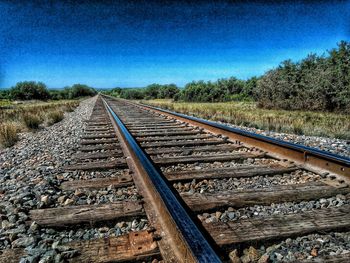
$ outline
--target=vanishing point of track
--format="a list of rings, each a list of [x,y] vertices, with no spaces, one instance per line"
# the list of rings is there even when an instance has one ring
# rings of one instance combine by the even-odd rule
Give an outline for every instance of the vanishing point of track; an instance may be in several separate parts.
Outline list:
[[[214,262],[229,261],[229,252],[235,249],[240,252],[250,246],[267,245],[277,241],[309,234],[350,230],[350,206],[325,207],[289,214],[279,214],[233,220],[221,220],[222,212],[227,209],[233,210],[258,205],[269,205],[277,203],[307,201],[349,194],[350,159],[231,128],[226,126],[152,107],[99,95],[75,158],[75,163],[64,168],[68,171],[124,170],[119,176],[85,180],[65,181],[60,188],[68,190],[104,188],[110,186],[117,188],[134,185],[142,199],[113,202],[100,205],[84,205],[31,210],[30,219],[43,227],[67,228],[85,224],[92,225],[125,218],[147,218],[149,225],[148,230],[136,231],[120,236],[72,243],[68,244],[81,253],[70,262],[123,262],[136,261],[157,262],[163,260],[167,262]],[[249,179],[259,176],[282,178],[287,174],[298,175],[306,174],[307,179],[290,184],[273,184],[268,187],[249,188]],[[211,179],[246,179],[246,185],[234,190],[209,190]],[[318,258],[319,262],[347,262],[349,254]],[[26,252],[19,250],[8,253],[8,259],[16,259]],[[216,220],[209,220],[205,215],[215,211],[218,216]],[[302,262],[315,262],[306,259]]]

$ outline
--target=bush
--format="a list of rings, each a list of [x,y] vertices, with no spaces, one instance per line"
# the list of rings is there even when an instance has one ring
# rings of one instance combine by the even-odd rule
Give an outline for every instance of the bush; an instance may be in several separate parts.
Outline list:
[[[35,114],[29,113],[25,113],[22,118],[23,118],[23,122],[24,122],[27,128],[32,129],[38,129],[40,124],[43,122],[42,118],[39,116]]]
[[[298,110],[303,109],[321,111],[342,111],[346,113],[350,113],[350,43],[343,41],[336,48],[328,52],[328,56],[319,56],[312,54],[300,61],[295,63],[289,60],[283,62],[275,69],[269,71],[262,76],[258,81],[254,93],[260,107],[293,110]]]
[[[133,99],[137,100],[148,99],[172,99],[179,93],[180,89],[174,84],[168,84],[164,85],[156,84],[152,84],[144,88],[125,88],[123,89],[119,88],[115,88],[111,90],[107,90],[103,91],[103,93],[108,95],[122,98],[127,99]]]
[[[50,93],[51,99],[55,100],[68,99],[76,99],[82,97],[86,97],[93,96],[97,94],[96,90],[86,85],[80,84],[75,84],[71,87],[65,87],[64,89],[60,90],[50,90]]]
[[[4,123],[0,124],[0,144],[5,147],[10,147],[14,145],[18,140],[18,130],[16,125],[10,122],[6,123]]]
[[[47,114],[48,122],[49,125],[52,125],[63,120],[64,117],[64,113],[63,112],[59,110],[54,110],[56,111],[52,111]]]
[[[180,100],[188,102],[221,102],[235,100],[252,100],[252,90],[254,89],[256,82],[256,78],[252,78],[246,81],[232,77],[227,79],[220,79],[214,82],[194,81],[185,85],[185,88],[180,92],[174,95],[174,100]]]
[[[70,88],[69,93],[69,99],[77,98],[82,97],[93,96],[97,94],[97,92],[93,89],[87,86],[88,85],[79,84],[75,84]]]
[[[0,88],[0,98],[1,100],[5,100],[10,98],[10,91],[8,90],[1,90]]]
[[[145,97],[145,95],[142,89],[130,88],[126,88],[128,89],[123,89],[120,94],[120,97],[126,99],[144,99]]]
[[[11,99],[22,100],[46,100],[50,98],[50,95],[48,90],[47,89],[45,84],[41,82],[27,81],[23,81],[25,82],[18,82],[15,86],[10,89],[10,97]]]
[[[68,104],[64,107],[64,111],[69,112],[73,112],[75,109],[79,104]]]

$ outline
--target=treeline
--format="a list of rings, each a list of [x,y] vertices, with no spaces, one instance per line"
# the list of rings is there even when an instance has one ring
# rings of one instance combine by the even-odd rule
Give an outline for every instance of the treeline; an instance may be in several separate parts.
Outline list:
[[[257,79],[258,78],[254,77],[246,81],[232,77],[227,79],[220,79],[214,82],[194,81],[185,85],[184,89],[180,92],[173,98],[176,100],[180,100],[190,102],[217,102],[237,100],[251,100],[253,95],[253,91],[256,87]]]
[[[152,84],[143,88],[116,88],[109,90],[104,90],[103,93],[113,96],[128,99],[134,99],[138,100],[147,99],[173,99],[177,101],[200,102],[214,102],[234,100],[251,99],[253,91],[256,86],[257,78],[254,77],[246,81],[237,79],[233,77],[226,79],[220,79],[215,82],[194,81],[185,85],[185,89],[181,89],[174,84],[168,84],[164,85],[156,84]]]
[[[180,91],[180,89],[174,84],[168,84],[164,85],[156,84],[151,84],[144,88],[119,88],[119,87],[112,89],[108,90],[104,90],[103,93],[109,95],[126,99],[138,99],[136,100],[145,99],[173,99]]]
[[[342,40],[337,47],[320,56],[313,54],[309,55],[303,60],[296,62],[289,60],[282,62],[278,67],[267,72],[264,75],[246,80],[241,80],[233,77],[226,79],[220,79],[214,82],[194,81],[185,85],[182,89],[173,84],[167,85],[152,84],[144,88],[130,88],[126,89],[116,88],[106,92],[111,95],[127,99],[147,99],[170,98],[176,101],[195,102],[217,102],[237,100],[252,100],[256,101],[259,107],[291,110],[303,109],[307,110],[330,111],[340,111],[350,113],[350,44]]]
[[[8,90],[2,90],[0,93],[0,99],[19,100],[45,100],[52,99],[50,100],[73,99],[83,97],[92,96],[97,94],[96,90],[86,85],[80,84],[74,84],[73,86],[62,89],[53,90],[49,90],[45,84],[41,82],[27,81],[22,81],[24,82],[19,82],[13,87]]]
[[[330,111],[342,111],[350,113],[350,43],[342,41],[337,48],[330,50],[327,55],[319,56],[312,54],[300,61],[295,63],[289,60],[283,62],[275,69],[271,70],[264,74],[257,84],[255,92],[259,107],[268,108],[291,109],[293,110],[300,109]]]

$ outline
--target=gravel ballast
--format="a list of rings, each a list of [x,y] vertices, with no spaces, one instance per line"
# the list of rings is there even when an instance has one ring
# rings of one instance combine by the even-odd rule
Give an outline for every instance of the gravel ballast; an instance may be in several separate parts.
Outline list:
[[[249,263],[256,262],[260,263],[277,262],[299,262],[302,260],[315,260],[315,262],[322,262],[319,257],[327,256],[331,258],[335,256],[344,255],[349,255],[350,259],[350,232],[333,232],[335,233],[323,234],[312,234],[294,238],[288,238],[279,243],[276,243],[267,247],[262,246],[258,248],[251,246],[245,249],[240,253],[236,250],[231,251],[229,255],[231,262],[242,263]]]
[[[283,215],[301,213],[314,210],[325,208],[339,207],[350,204],[350,194],[344,195],[339,194],[333,197],[327,198],[322,198],[318,200],[305,201],[299,202],[289,202],[273,204],[267,206],[259,205],[255,205],[250,207],[246,207],[238,209],[237,210],[231,207],[222,212],[218,211],[211,213],[205,213],[198,215],[198,218],[206,223],[235,221],[243,219],[256,218],[261,218],[269,216],[279,215]]]
[[[83,240],[112,236],[118,236],[129,232],[145,229],[149,226],[146,219],[136,219],[129,221],[120,221],[109,222],[107,226],[94,227],[90,226],[79,226],[65,230],[57,230],[50,228],[40,228],[35,222],[29,225],[24,222],[29,219],[29,210],[43,208],[85,204],[100,204],[128,199],[135,200],[140,199],[134,186],[117,189],[110,187],[88,191],[63,191],[59,188],[61,183],[68,180],[88,179],[102,177],[111,177],[121,175],[125,171],[91,172],[65,172],[63,167],[74,162],[73,157],[76,152],[85,125],[84,121],[89,119],[96,99],[95,97],[81,102],[74,112],[65,113],[65,117],[62,121],[33,133],[21,133],[19,142],[15,146],[1,150],[0,159],[0,193],[1,197],[0,206],[1,221],[0,238],[0,250],[14,248],[24,248],[29,255],[20,262],[63,262],[69,258],[75,256],[78,252],[64,246],[64,242]]]

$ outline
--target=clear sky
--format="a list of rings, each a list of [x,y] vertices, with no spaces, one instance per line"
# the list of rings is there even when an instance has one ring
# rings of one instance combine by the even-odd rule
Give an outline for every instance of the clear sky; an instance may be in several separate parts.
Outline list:
[[[261,74],[288,58],[297,60],[312,52],[321,54],[328,49],[335,47],[340,40],[350,40],[350,1],[174,1],[15,1],[0,0],[0,87],[10,87],[19,81],[28,80],[42,81],[52,88],[57,88],[76,83],[82,83],[101,88],[143,86],[153,83],[174,83],[181,86],[192,80],[214,80],[225,77],[234,76],[245,79],[252,76]]]

